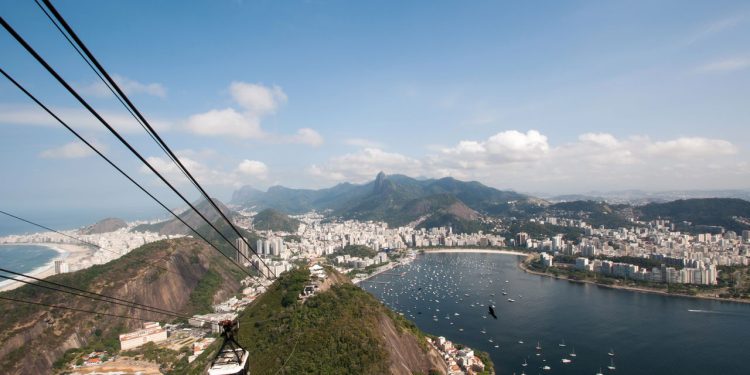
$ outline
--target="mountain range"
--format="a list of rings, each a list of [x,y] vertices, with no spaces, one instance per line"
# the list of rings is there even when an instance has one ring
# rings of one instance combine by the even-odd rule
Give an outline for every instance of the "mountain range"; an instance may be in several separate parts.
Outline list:
[[[473,232],[485,228],[481,223],[481,217],[496,217],[514,220],[542,216],[552,216],[582,219],[593,225],[614,228],[633,225],[633,220],[667,219],[676,222],[688,221],[691,225],[681,225],[681,230],[693,232],[705,230],[712,226],[739,232],[750,228],[750,204],[747,200],[732,198],[695,198],[635,205],[626,203],[611,203],[599,197],[590,200],[588,196],[565,196],[571,200],[556,203],[512,191],[505,191],[486,186],[478,182],[465,182],[448,177],[439,179],[417,179],[402,175],[386,175],[381,172],[370,182],[363,184],[342,183],[332,187],[317,190],[309,189],[295,189],[278,186],[271,187],[265,192],[246,186],[234,192],[231,203],[237,206],[259,210],[270,209],[287,213],[301,213],[315,210],[336,218],[383,221],[394,227],[409,224],[419,227],[433,227],[451,225],[455,232]]]
[[[313,210],[328,213],[333,216],[348,219],[384,221],[393,226],[427,222],[444,224],[450,222],[469,222],[477,220],[481,215],[492,212],[499,206],[503,206],[513,202],[540,203],[537,199],[511,191],[503,191],[475,182],[464,182],[449,177],[438,179],[419,180],[402,175],[386,175],[380,172],[373,181],[363,184],[342,183],[330,188],[316,190],[308,189],[293,189],[280,186],[271,187],[265,192],[246,186],[233,193],[231,203],[243,207],[261,210],[269,208],[288,213],[301,213]]]

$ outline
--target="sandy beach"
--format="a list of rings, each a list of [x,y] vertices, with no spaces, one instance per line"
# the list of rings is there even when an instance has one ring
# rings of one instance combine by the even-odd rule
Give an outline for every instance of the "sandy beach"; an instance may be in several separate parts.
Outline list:
[[[54,274],[54,262],[57,260],[64,260],[70,264],[80,264],[91,258],[95,251],[88,247],[71,244],[45,243],[13,243],[14,246],[30,245],[47,247],[57,252],[59,254],[47,263],[27,273],[28,275],[43,279]],[[0,285],[0,292],[14,289],[24,284],[20,282],[10,282]]]

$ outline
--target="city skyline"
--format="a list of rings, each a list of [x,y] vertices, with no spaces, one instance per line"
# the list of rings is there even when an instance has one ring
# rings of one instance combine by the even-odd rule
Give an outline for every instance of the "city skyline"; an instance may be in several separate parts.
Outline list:
[[[264,189],[275,184],[303,188],[329,187],[341,182],[366,183],[380,171],[430,178],[449,176],[522,192],[556,194],[635,189],[654,190],[748,189],[750,170],[746,132],[749,110],[742,99],[749,96],[750,62],[746,45],[750,31],[750,8],[738,1],[707,4],[659,3],[603,4],[584,2],[548,5],[543,11],[520,4],[475,3],[463,7],[441,2],[428,8],[419,4],[356,4],[308,2],[293,5],[235,2],[179,8],[163,4],[60,2],[61,11],[197,177],[215,195],[225,199],[242,184]],[[11,179],[0,190],[10,201],[43,207],[98,207],[113,203],[107,197],[117,193],[123,206],[148,205],[137,190],[131,188],[7,82],[0,84],[0,128],[3,169]],[[110,96],[33,3],[0,5],[4,15],[44,56],[160,169],[175,181],[180,181],[167,160]],[[158,184],[84,112],[8,37],[0,40],[7,57],[5,68],[140,180]],[[19,199],[31,192],[38,198],[33,203]]]

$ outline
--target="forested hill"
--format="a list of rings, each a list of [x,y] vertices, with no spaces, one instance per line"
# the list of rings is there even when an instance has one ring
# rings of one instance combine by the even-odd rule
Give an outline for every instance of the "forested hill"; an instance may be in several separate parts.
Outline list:
[[[253,228],[257,230],[267,230],[282,231],[291,233],[295,233],[300,225],[300,221],[292,218],[282,212],[272,209],[265,209],[256,214],[253,218]]]
[[[210,306],[232,296],[240,290],[240,281],[244,274],[216,251],[204,243],[194,239],[182,238],[151,243],[134,250],[119,259],[83,270],[49,277],[49,281],[188,315],[210,312]],[[20,303],[1,303],[0,308],[0,367],[2,374],[48,374],[53,372],[53,365],[62,358],[66,351],[84,347],[106,349],[114,353],[119,347],[118,334],[140,327],[142,321]],[[173,317],[75,296],[31,285],[27,285],[11,291],[0,293],[4,297],[47,304],[164,322],[174,321]]]
[[[414,324],[390,310],[368,293],[350,283],[348,279],[332,270],[328,270],[329,277],[318,294],[310,298],[304,303],[297,301],[297,296],[310,278],[308,269],[298,269],[286,273],[262,296],[240,315],[239,341],[250,351],[250,366],[252,374],[401,374],[405,375],[426,374],[433,370],[443,374],[447,373],[447,368],[437,352],[427,345],[423,335]]]
[[[750,202],[741,199],[727,198],[706,198],[702,199],[694,199],[680,200],[664,203],[652,203],[638,208],[641,218],[645,220],[661,219],[668,219],[674,223],[689,222],[694,226],[720,226],[728,230],[732,230],[739,233],[743,230],[750,230]]]

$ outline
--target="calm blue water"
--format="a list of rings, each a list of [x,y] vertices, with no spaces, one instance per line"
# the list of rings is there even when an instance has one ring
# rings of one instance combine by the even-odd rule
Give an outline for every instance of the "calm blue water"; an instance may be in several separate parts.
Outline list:
[[[516,267],[521,258],[511,255],[465,254],[428,254],[418,256],[414,263],[374,277],[361,285],[395,310],[402,312],[423,330],[490,353],[499,374],[539,374],[595,374],[601,367],[603,374],[750,374],[750,366],[745,363],[747,335],[750,331],[750,305],[645,294],[578,284],[527,274]],[[494,300],[498,321],[489,316],[487,304]],[[561,364],[561,358],[572,359],[572,364]],[[607,370],[612,359],[617,371]],[[609,349],[614,349],[615,357],[608,356]],[[543,365],[549,365],[552,370],[542,371]],[[542,351],[534,349],[538,340]],[[507,289],[508,297],[501,294],[502,289]],[[524,359],[528,362],[528,367],[521,367]],[[509,296],[517,302],[507,302]],[[563,339],[567,346],[559,347]],[[574,350],[577,357],[568,355]]]
[[[22,273],[29,272],[49,262],[54,258],[58,256],[58,252],[44,246],[28,245],[0,245],[0,267]],[[3,278],[0,282],[5,281]]]

